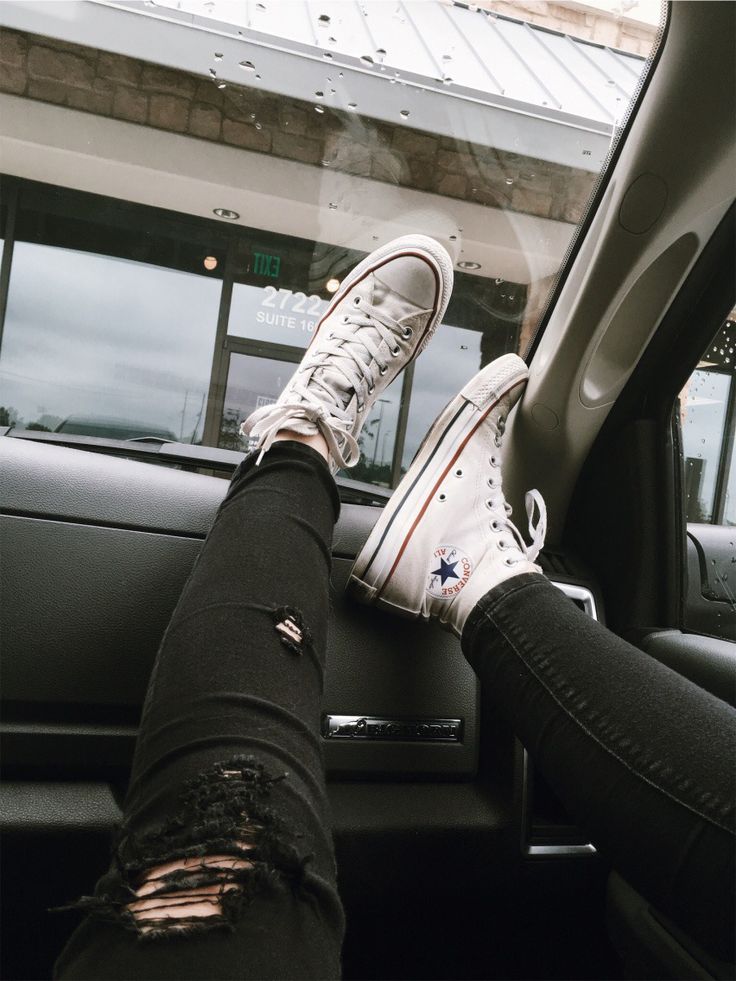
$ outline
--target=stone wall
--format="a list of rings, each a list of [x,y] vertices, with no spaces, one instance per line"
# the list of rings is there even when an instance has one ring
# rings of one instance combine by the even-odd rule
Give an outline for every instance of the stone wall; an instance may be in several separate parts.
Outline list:
[[[311,102],[289,99],[231,83],[222,89],[211,79],[82,46],[7,29],[0,29],[0,91],[269,155],[276,156],[485,205],[574,223],[580,220],[596,177],[588,172],[419,131],[327,108],[319,115]]]
[[[543,0],[475,0],[475,6],[578,38],[611,47],[644,57],[649,57],[657,32],[656,27],[622,16],[604,11],[581,2],[547,2]]]

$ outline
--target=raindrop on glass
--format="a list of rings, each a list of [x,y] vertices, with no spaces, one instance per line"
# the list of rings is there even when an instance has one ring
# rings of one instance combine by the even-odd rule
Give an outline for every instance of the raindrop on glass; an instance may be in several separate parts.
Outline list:
[[[360,61],[365,64],[371,66],[374,64],[374,59],[369,55],[364,55],[360,57]]]
[[[223,60],[223,54],[219,52],[215,52],[214,55],[214,59],[217,63],[218,62]]]
[[[504,282],[503,278],[499,278],[501,277],[495,279],[495,285],[500,286]]]
[[[333,45],[337,43],[337,39],[335,37],[331,36],[329,37],[328,38],[328,43],[333,44]]]
[[[335,211],[333,210],[337,210],[338,206],[337,203],[331,202],[329,204],[329,209]]]
[[[385,49],[381,48],[380,48],[376,50],[376,56],[381,60],[386,57],[387,53]]]
[[[209,72],[209,73],[212,78],[216,78],[217,74],[215,69],[210,67]]]
[[[255,8],[261,11],[265,11],[267,9],[266,8],[265,4],[261,3],[257,3]]]
[[[253,72],[255,71],[255,67],[253,63],[249,61],[242,61],[238,64],[240,68],[246,71]]]
[[[226,83],[223,81],[224,82],[220,82],[217,84],[217,88],[221,90],[225,88],[226,87]]]
[[[358,107],[356,103],[352,102],[348,104],[347,108],[352,111],[356,111]]]
[[[255,124],[255,128],[258,130],[260,130],[262,129],[262,125],[260,122],[256,122]]]
[[[446,63],[452,61],[452,57],[451,55],[446,53],[442,55],[442,61]]]
[[[512,186],[514,182],[512,178],[506,178],[505,181],[506,184],[510,186],[511,184]]]
[[[330,51],[326,51],[324,52],[323,53],[323,58],[326,59],[333,59],[333,55]]]
[[[315,91],[315,97],[320,99],[324,97],[324,92],[320,90],[316,90],[318,91]]]
[[[410,111],[406,109],[402,109],[401,111],[400,109],[400,116],[403,118],[408,118],[410,114]]]
[[[442,80],[443,84],[447,86],[451,85],[453,81],[453,79],[452,78],[448,76],[444,76]]]
[[[318,18],[318,24],[323,27],[325,27],[330,24],[330,16],[326,14],[321,14]]]
[[[449,238],[450,241],[456,241],[457,239],[457,235],[450,235]]]
[[[342,72],[343,71],[339,72],[339,78],[343,78],[344,77],[344,73]]]
[[[323,114],[325,111],[323,107],[321,106],[315,106],[315,111],[320,114]]]
[[[256,113],[252,112],[254,113],[250,113],[249,119],[254,120],[256,119]]]

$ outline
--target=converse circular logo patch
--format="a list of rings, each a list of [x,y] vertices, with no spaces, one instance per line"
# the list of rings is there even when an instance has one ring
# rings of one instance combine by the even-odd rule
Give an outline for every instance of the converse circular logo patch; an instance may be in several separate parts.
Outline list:
[[[472,563],[467,553],[453,545],[441,544],[433,552],[427,582],[427,592],[433,597],[439,599],[451,599],[461,591],[468,581],[472,572]]]

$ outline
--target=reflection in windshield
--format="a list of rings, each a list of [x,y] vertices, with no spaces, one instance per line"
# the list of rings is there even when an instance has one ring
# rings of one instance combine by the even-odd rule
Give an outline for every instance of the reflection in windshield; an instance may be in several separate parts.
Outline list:
[[[576,2],[525,5],[489,0],[472,5],[441,0],[277,0],[258,4],[227,0],[123,1],[111,4],[80,4],[62,39],[52,16],[43,36],[16,27],[3,33],[48,51],[54,64],[86,65],[82,87],[60,105],[35,83],[20,100],[30,113],[51,113],[50,154],[55,131],[80,131],[73,190],[13,179],[18,201],[4,340],[0,352],[0,423],[125,440],[132,435],[243,449],[237,425],[259,399],[275,399],[347,273],[369,252],[400,235],[422,233],[445,245],[454,263],[455,287],[445,323],[422,356],[376,408],[364,431],[362,464],[350,476],[393,486],[407,467],[426,428],[446,402],[479,368],[506,351],[528,352],[560,269],[656,44],[656,29],[607,11],[602,0],[583,15]],[[108,187],[90,167],[89,146],[114,176],[136,159],[136,180]],[[150,62],[153,17],[167,65]]]
[[[0,403],[14,410],[16,426],[127,439],[136,434],[193,442],[201,440],[221,285],[219,281],[136,262],[20,242],[15,247],[0,367]],[[40,268],[43,272],[43,289],[38,289]]]

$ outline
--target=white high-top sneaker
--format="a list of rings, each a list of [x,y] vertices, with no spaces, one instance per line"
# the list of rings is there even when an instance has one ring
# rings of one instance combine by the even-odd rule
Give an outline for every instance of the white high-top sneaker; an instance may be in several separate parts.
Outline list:
[[[449,403],[432,426],[406,475],[392,496],[355,563],[351,573],[350,592],[358,599],[410,617],[437,619],[460,636],[467,617],[481,597],[499,583],[522,572],[542,572],[535,562],[543,544],[546,527],[546,510],[539,491],[528,491],[526,503],[532,544],[528,547],[510,519],[511,509],[504,499],[501,477],[505,418],[521,395],[529,373],[524,362],[513,353],[495,360],[471,379],[456,398]],[[535,508],[540,512],[538,522],[533,522]]]
[[[370,254],[346,277],[319,324],[302,361],[276,403],[259,408],[242,423],[241,430],[261,452],[258,462],[281,430],[289,430],[302,435],[322,435],[329,446],[331,471],[355,465],[360,457],[357,437],[376,399],[413,358],[422,351],[441,322],[452,292],[453,278],[452,261],[443,246],[423,234],[400,237]]]

